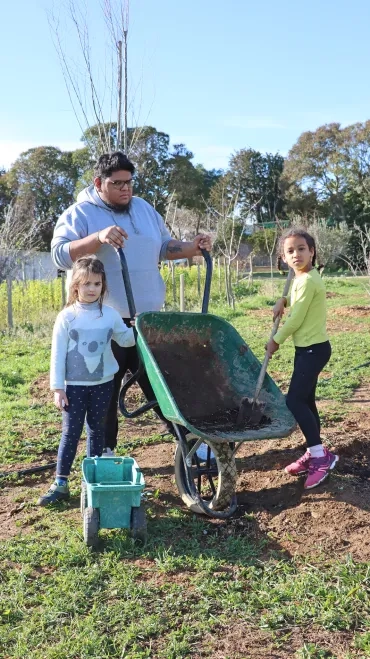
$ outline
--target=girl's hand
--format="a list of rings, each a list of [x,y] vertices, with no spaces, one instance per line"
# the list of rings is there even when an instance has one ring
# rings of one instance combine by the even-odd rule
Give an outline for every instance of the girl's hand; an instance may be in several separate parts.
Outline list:
[[[138,318],[139,313],[136,313],[134,319],[130,319],[132,320],[130,322],[131,326],[135,326],[135,322],[136,322],[135,320],[137,316]]]
[[[54,403],[57,408],[61,411],[67,406],[68,406],[68,399],[64,390],[60,389],[54,391]]]
[[[279,349],[279,344],[274,341],[274,339],[270,339],[268,343],[265,346],[265,348],[270,358],[271,358],[274,353]]]
[[[286,303],[286,299],[284,298],[280,298],[275,304],[273,308],[273,320],[275,321],[277,317],[282,317],[284,313]]]

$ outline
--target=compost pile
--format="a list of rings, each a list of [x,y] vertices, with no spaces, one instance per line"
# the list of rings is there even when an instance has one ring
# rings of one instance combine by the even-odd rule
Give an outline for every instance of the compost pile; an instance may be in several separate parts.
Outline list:
[[[191,424],[209,434],[214,434],[219,431],[241,430],[251,428],[259,428],[270,423],[270,419],[264,416],[258,425],[248,425],[248,416],[242,426],[236,426],[240,402],[240,396],[234,391],[224,364],[212,347],[210,339],[201,339],[197,333],[190,334],[184,339],[164,342],[150,333],[146,337],[163,376],[182,414]]]

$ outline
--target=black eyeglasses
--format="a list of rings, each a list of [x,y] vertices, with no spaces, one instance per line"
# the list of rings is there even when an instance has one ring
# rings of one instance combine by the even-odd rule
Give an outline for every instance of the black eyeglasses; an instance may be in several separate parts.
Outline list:
[[[118,190],[122,190],[126,187],[129,189],[133,187],[134,181],[133,177],[125,182],[121,180],[109,181],[108,182],[114,189]]]

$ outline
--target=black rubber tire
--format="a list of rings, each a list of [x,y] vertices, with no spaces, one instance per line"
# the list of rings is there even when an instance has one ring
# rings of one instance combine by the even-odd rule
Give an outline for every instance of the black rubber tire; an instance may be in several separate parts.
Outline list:
[[[131,531],[131,535],[134,540],[139,542],[145,544],[147,540],[147,525],[146,512],[144,506],[140,504],[140,507],[132,507],[131,514],[131,522],[130,527]]]
[[[84,517],[84,512],[88,505],[87,498],[87,489],[86,482],[82,480],[81,485],[80,504],[80,508],[81,516]]]
[[[95,508],[87,507],[84,511],[83,524],[84,538],[85,544],[89,547],[94,548],[98,545],[99,539],[98,532],[99,534],[100,520],[99,509]]]
[[[214,478],[217,482],[216,492],[212,495],[202,495],[194,478],[194,481],[199,494],[203,501],[208,505],[211,510],[220,511],[228,509],[235,494],[237,471],[235,460],[232,449],[228,443],[213,443],[206,439],[205,442],[211,449],[216,459],[216,466],[214,469]],[[175,454],[175,481],[181,497],[183,501],[190,510],[198,514],[205,514],[200,505],[194,500],[188,486],[186,478],[185,469],[181,448],[177,444]],[[188,434],[186,440],[190,445],[200,438]],[[193,456],[193,469],[196,479],[197,464]],[[202,480],[207,477],[203,475]]]

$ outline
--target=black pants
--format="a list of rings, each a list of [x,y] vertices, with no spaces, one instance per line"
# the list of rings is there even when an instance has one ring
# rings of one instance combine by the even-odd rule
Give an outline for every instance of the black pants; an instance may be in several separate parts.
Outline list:
[[[286,399],[286,405],[295,418],[306,440],[308,447],[315,446],[321,443],[320,434],[320,420],[315,400],[315,395],[318,378],[320,373],[328,362],[331,355],[331,347],[329,341],[323,343],[315,344],[305,347],[296,347],[295,352],[294,369],[288,393]]]
[[[113,380],[102,384],[86,386],[80,385],[67,385],[66,390],[68,405],[62,413],[62,435],[59,447],[57,461],[57,475],[64,476],[69,476],[72,464],[76,454],[78,444],[86,417],[88,455],[92,457],[101,456],[104,445],[105,421],[107,412],[113,389]]]
[[[122,381],[128,370],[133,374],[137,371],[139,362],[136,346],[126,348],[119,346],[116,342],[112,340],[111,345],[113,354],[119,365],[119,369],[114,378],[113,392],[106,419],[105,446],[113,450],[117,447],[118,421],[117,417],[119,393],[122,385]],[[148,401],[152,401],[156,398],[148,378],[145,371],[142,376],[138,379],[138,383]],[[166,424],[170,430],[172,427],[162,414],[158,406],[154,410],[157,414]],[[130,319],[123,319],[126,325],[130,327]]]

